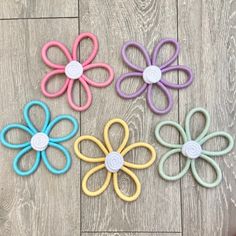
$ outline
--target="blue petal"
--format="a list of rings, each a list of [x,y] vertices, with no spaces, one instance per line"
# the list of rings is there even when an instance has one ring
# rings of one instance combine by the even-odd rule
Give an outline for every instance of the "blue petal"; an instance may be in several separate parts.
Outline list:
[[[25,171],[20,169],[19,164],[20,159],[27,153],[32,150],[31,146],[28,146],[20,151],[15,158],[13,162],[13,168],[16,173],[21,176],[27,176],[33,174],[37,169],[40,163],[41,158],[40,156],[40,152],[36,152],[36,157],[35,161],[33,165],[30,169]]]
[[[30,109],[34,106],[39,106],[44,110],[45,114],[45,118],[42,130],[43,133],[45,131],[50,121],[50,111],[48,107],[45,103],[42,102],[37,100],[33,100],[26,105],[24,109],[24,116],[26,123],[31,130],[35,133],[39,132],[38,131],[38,130],[33,123],[30,118],[30,113],[29,115]]]
[[[49,134],[55,125],[61,121],[66,120],[70,121],[72,123],[73,127],[72,131],[68,134],[66,136],[55,138],[51,138],[50,136],[50,141],[53,142],[57,143],[66,141],[72,138],[77,132],[79,127],[78,122],[75,118],[69,115],[59,115],[61,116],[57,116],[54,120],[53,119],[50,123],[47,128],[45,132],[48,136]]]
[[[60,175],[58,174],[63,174],[65,173],[70,169],[72,161],[71,158],[69,151],[61,145],[51,142],[49,142],[49,146],[53,147],[60,150],[64,155],[66,159],[66,163],[63,169],[58,169],[52,166],[48,159],[47,155],[45,150],[41,152],[43,161],[44,161],[45,165],[49,171],[53,174]]]
[[[27,127],[21,124],[13,123],[15,124],[10,124],[3,128],[0,135],[0,139],[3,145],[9,148],[13,149],[17,149],[26,147],[30,145],[30,143],[29,141],[22,143],[17,144],[9,143],[6,139],[6,134],[12,129],[19,129],[24,131],[28,133],[32,136],[34,133]]]

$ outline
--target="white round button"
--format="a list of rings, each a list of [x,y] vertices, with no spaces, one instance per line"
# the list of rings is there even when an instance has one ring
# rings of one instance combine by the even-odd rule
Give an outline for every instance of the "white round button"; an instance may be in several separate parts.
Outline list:
[[[31,146],[34,150],[38,151],[42,151],[46,149],[48,145],[49,141],[49,137],[44,133],[38,132],[40,133],[36,133],[31,139]]]
[[[66,65],[65,69],[65,73],[68,78],[72,79],[76,79],[80,78],[83,73],[83,68],[81,64],[77,61],[76,62],[75,60],[70,62]]]
[[[162,73],[159,67],[151,65],[146,68],[145,69],[143,73],[143,78],[145,82],[149,84],[154,83],[156,83],[161,79]]]
[[[116,152],[113,152],[109,153],[106,157],[105,162],[105,166],[108,171],[113,173],[119,171],[123,165],[124,164],[124,160],[120,153]]]
[[[182,147],[182,154],[187,157],[192,159],[196,159],[197,158],[201,155],[202,151],[202,149],[200,145],[200,144],[195,141],[189,141],[185,143]]]

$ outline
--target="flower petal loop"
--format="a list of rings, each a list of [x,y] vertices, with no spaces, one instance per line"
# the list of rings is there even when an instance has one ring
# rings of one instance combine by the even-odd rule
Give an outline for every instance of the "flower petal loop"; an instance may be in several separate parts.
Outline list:
[[[167,67],[162,70],[162,74],[165,74],[172,71],[177,71],[177,72],[181,71],[185,74],[187,75],[187,79],[185,83],[180,84],[172,83],[166,80],[162,77],[161,82],[163,84],[167,87],[169,88],[176,89],[182,89],[188,87],[193,81],[193,75],[191,69],[186,66],[182,66],[179,65],[175,66],[171,66]]]
[[[163,126],[168,126],[176,128],[176,129],[180,134],[182,137],[184,143],[187,142],[187,137],[183,128],[182,127],[182,126],[175,122],[171,121],[162,121],[164,122],[160,122],[156,127],[155,132],[155,136],[156,138],[160,144],[166,147],[173,148],[180,148],[183,146],[179,144],[174,144],[166,142],[161,136],[161,132],[160,134],[161,128],[165,127]]]
[[[73,86],[75,81],[71,80],[68,86],[67,95],[68,100],[69,104],[74,110],[78,111],[78,112],[87,110],[90,106],[92,102],[92,95],[90,89],[88,85],[82,76],[78,81],[80,81],[85,92],[86,96],[86,101],[84,105],[79,106],[74,102],[73,95]]]
[[[49,141],[49,146],[53,147],[57,149],[62,152],[65,157],[66,161],[65,165],[62,169],[58,169],[52,166],[48,159],[47,155],[45,150],[41,152],[42,154],[42,159],[45,165],[50,172],[56,175],[63,174],[67,172],[70,169],[71,165],[71,158],[70,154],[67,149],[63,147],[63,146],[56,143],[50,142]]]
[[[82,181],[82,188],[85,194],[89,196],[97,196],[103,193],[107,188],[109,186],[112,174],[111,172],[107,172],[106,178],[102,186],[98,189],[94,191],[90,191],[87,186],[87,182],[88,180],[91,176],[92,175],[102,169],[105,168],[105,165],[103,164],[96,166],[86,173]]]
[[[24,131],[31,135],[35,134],[29,129],[29,128],[24,125],[19,124],[15,123],[13,124],[7,125],[7,126],[3,128],[0,134],[0,139],[2,144],[7,147],[13,149],[26,148],[24,147],[30,146],[30,142],[28,141],[22,143],[16,144],[8,142],[6,138],[6,134],[11,130],[15,129],[19,129]]]
[[[143,164],[139,164],[131,163],[126,161],[124,162],[124,166],[136,169],[144,169],[150,167],[154,162],[156,158],[156,152],[155,150],[150,144],[142,142],[138,142],[133,144],[132,144],[126,147],[121,153],[122,156],[124,156],[130,151],[136,148],[144,148],[146,149],[150,152],[151,156],[149,160],[145,163]]]
[[[152,63],[153,65],[157,65],[157,60],[158,54],[163,46],[167,44],[172,44],[174,46],[175,50],[174,54],[163,64],[161,65],[160,66],[161,69],[167,68],[166,67],[171,65],[177,58],[179,54],[180,48],[179,43],[174,39],[168,38],[166,39],[162,39],[156,46],[153,51],[152,58]]]
[[[32,167],[28,170],[23,170],[19,167],[19,163],[20,161],[23,157],[26,154],[30,151],[32,150],[31,146],[27,146],[29,147],[26,147],[19,152],[14,159],[13,164],[13,168],[16,173],[21,176],[28,176],[32,174],[36,171],[39,166],[41,159],[40,152],[36,152],[36,158],[34,163]]]
[[[196,169],[195,162],[197,161],[192,161],[191,163],[191,167],[193,175],[197,182],[201,185],[207,188],[211,188],[215,187],[221,182],[222,178],[222,173],[218,165],[214,160],[210,158],[206,155],[202,154],[201,157],[204,160],[209,163],[214,170],[216,174],[216,179],[211,183],[209,183],[203,180],[202,179],[198,174]]]
[[[25,119],[26,123],[31,130],[35,133],[39,132],[38,131],[38,130],[32,122],[29,114],[30,110],[33,106],[38,106],[42,108],[44,110],[45,114],[45,118],[43,126],[41,131],[44,132],[49,124],[51,115],[48,106],[46,104],[36,100],[33,100],[27,104],[24,108],[23,114]]]
[[[204,115],[205,121],[205,126],[201,133],[195,139],[196,142],[200,141],[207,133],[209,129],[210,123],[210,116],[208,112],[204,109],[199,107],[193,109],[187,114],[185,122],[185,129],[188,140],[192,140],[191,132],[190,129],[191,119],[195,113],[202,113]]]
[[[220,156],[225,155],[230,152],[233,148],[234,144],[234,140],[232,136],[231,135],[227,133],[222,131],[217,131],[219,132],[214,132],[207,135],[202,139],[199,142],[201,145],[208,141],[208,140],[212,139],[216,137],[222,137],[228,141],[228,145],[223,150],[217,151],[211,151],[203,150],[203,152],[202,153],[209,156]]]
[[[118,196],[123,200],[129,202],[136,200],[139,196],[141,192],[141,185],[139,180],[137,176],[131,171],[127,168],[123,166],[121,169],[123,171],[128,175],[130,176],[130,178],[134,181],[136,188],[136,190],[134,194],[130,196],[128,196],[123,193],[122,192],[119,187],[118,180],[118,174],[116,173],[113,174],[113,179],[114,189]]]
[[[149,54],[145,47],[141,44],[133,41],[127,41],[123,46],[121,50],[122,57],[124,61],[131,69],[141,72],[144,72],[142,71],[146,68],[143,68],[137,65],[132,63],[129,59],[127,55],[127,49],[130,47],[134,47],[138,49],[142,54],[144,57],[146,64],[146,66],[150,66],[151,64],[151,62]]]
[[[87,162],[91,163],[104,162],[105,160],[105,156],[109,154],[108,150],[106,148],[102,143],[101,141],[96,138],[92,136],[86,135],[80,137],[75,141],[74,146],[74,150],[77,156],[81,159]],[[101,149],[104,154],[104,157],[89,157],[81,153],[79,146],[79,144],[83,141],[91,141],[95,143]]]
[[[127,123],[122,120],[118,118],[116,118],[109,121],[108,122],[105,126],[104,131],[104,140],[107,148],[110,153],[111,151],[112,153],[113,149],[110,142],[109,137],[109,130],[113,124],[114,125],[116,123],[120,124],[123,127],[124,131],[124,138],[122,142],[116,151],[120,153],[123,150],[127,143],[129,138],[129,131]]]
[[[67,90],[70,79],[66,78],[63,85],[58,91],[54,92],[49,92],[47,88],[48,82],[54,78],[54,76],[62,74],[64,74],[64,70],[58,69],[59,70],[54,70],[50,72],[47,74],[46,75],[41,82],[41,88],[42,92],[46,97],[53,98],[58,97],[65,93],[66,89]]]
[[[158,86],[162,92],[163,92],[167,99],[167,106],[165,108],[161,109],[162,108],[157,108],[153,100],[153,94],[152,90],[153,86],[151,85],[148,86],[147,91],[147,102],[150,108],[154,113],[159,114],[165,114],[169,112],[173,106],[173,99],[168,89],[160,82],[159,82],[154,85],[157,86]]]
[[[46,131],[45,129],[45,134],[49,135],[52,130],[56,124],[57,124],[62,121],[68,121],[73,124],[71,125],[73,126],[72,131],[68,134],[62,137],[54,138],[50,137],[50,142],[54,142],[58,143],[70,140],[77,132],[79,128],[77,120],[73,117],[69,115],[61,115],[59,116],[58,116],[48,124]]]
[[[43,60],[45,64],[54,69],[64,69],[65,67],[65,65],[58,64],[51,62],[47,55],[49,48],[54,47],[60,48],[58,49],[63,52],[63,53],[66,57],[68,61],[68,62],[72,60],[72,58],[69,51],[65,45],[60,42],[56,41],[51,41],[47,43],[43,46],[41,53],[42,60]]]
[[[117,80],[115,85],[116,87],[116,91],[120,97],[127,99],[130,99],[135,98],[141,95],[146,89],[148,85],[145,83],[134,92],[130,94],[128,94],[122,91],[121,87],[121,83],[128,78],[133,77],[142,77],[143,75],[142,73],[138,72],[129,72],[131,73],[126,73],[120,76]]]
[[[82,33],[75,39],[72,50],[72,56],[73,60],[77,60],[77,62],[79,58],[77,56],[77,50],[82,40],[86,39],[90,39],[91,40],[93,45],[93,49],[91,53],[87,59],[82,63],[83,68],[84,67],[89,64],[93,61],[98,51],[98,42],[97,38],[94,34],[87,32],[86,33]]]
[[[94,64],[90,64],[84,67],[84,72],[89,71],[87,70],[92,70],[96,68],[98,69],[102,69],[108,72],[108,78],[103,82],[96,82],[90,79],[84,74],[83,77],[86,82],[90,85],[94,87],[101,88],[105,87],[111,84],[114,78],[114,72],[112,68],[108,65],[104,63],[92,63]]]
[[[181,152],[181,149],[175,149],[171,150],[162,156],[161,160],[160,160],[158,168],[160,176],[164,179],[171,181],[173,181],[177,180],[181,178],[187,173],[189,169],[191,164],[191,160],[189,158],[187,159],[184,167],[183,168],[177,175],[173,176],[169,176],[169,175],[165,173],[164,166],[165,162],[173,155]]]

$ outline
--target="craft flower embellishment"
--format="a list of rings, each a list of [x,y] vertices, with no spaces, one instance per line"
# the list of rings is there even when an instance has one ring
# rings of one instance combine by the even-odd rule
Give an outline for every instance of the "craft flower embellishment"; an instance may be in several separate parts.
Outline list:
[[[101,163],[89,171],[85,175],[82,181],[82,188],[85,194],[89,196],[95,196],[99,195],[105,191],[113,178],[114,189],[117,194],[122,200],[127,201],[133,201],[137,199],[141,192],[141,185],[137,176],[128,168],[138,169],[142,169],[147,168],[152,165],[156,158],[156,153],[154,148],[150,144],[142,142],[138,142],[130,145],[126,147],[129,137],[129,131],[128,126],[123,120],[119,119],[111,119],[106,125],[104,129],[104,136],[105,146],[101,141],[94,137],[89,135],[79,137],[76,141],[74,145],[74,149],[77,156],[81,159],[87,162],[94,163]],[[124,160],[125,155],[130,151],[140,147],[145,148],[150,152],[151,156],[147,162],[143,164],[136,164],[128,162]],[[129,175],[134,182],[136,186],[136,192],[132,195],[127,195],[122,192],[119,187],[118,180],[118,171],[122,171]],[[120,124],[124,130],[124,138],[121,144],[117,150],[113,150],[112,146],[109,139],[109,130],[111,126],[116,123]],[[95,143],[102,151],[104,155],[101,157],[89,157],[81,153],[79,145],[83,141],[91,141]],[[101,187],[94,191],[90,191],[87,186],[87,182],[90,176],[105,168],[107,171],[106,179]]]
[[[159,165],[159,172],[162,178],[171,181],[177,180],[184,176],[188,171],[190,169],[191,169],[193,176],[198,183],[203,186],[207,188],[211,188],[217,186],[221,182],[222,178],[222,173],[218,165],[212,158],[220,156],[225,155],[231,151],[234,145],[234,141],[231,135],[225,132],[221,131],[209,133],[208,132],[210,124],[210,118],[209,114],[205,109],[201,108],[192,109],[187,115],[185,122],[185,129],[177,123],[172,121],[165,121],[161,122],[156,126],[155,135],[159,143],[164,146],[172,149],[162,156]],[[182,169],[178,174],[174,176],[170,176],[165,173],[164,166],[165,162],[173,155],[177,153],[180,153],[187,158],[185,165]],[[216,172],[216,178],[211,182],[207,182],[200,177],[196,167],[196,163],[199,158],[209,163]],[[160,131],[164,126],[171,126],[176,128],[179,132],[182,137],[183,144],[174,144],[166,142],[161,136]],[[190,131],[190,123],[192,116],[196,113],[203,113],[205,120],[205,127],[197,137],[193,141],[192,135]],[[222,150],[218,151],[209,151],[204,149],[202,145],[211,139],[215,138],[217,137],[221,137],[225,138],[228,142],[227,147]]]
[[[174,39],[163,39],[155,46],[151,58],[146,48],[138,43],[133,41],[129,41],[124,44],[121,51],[123,61],[132,69],[136,72],[129,72],[122,75],[117,79],[116,84],[116,90],[119,96],[126,99],[131,99],[135,98],[139,96],[147,90],[147,103],[150,108],[154,113],[159,114],[166,114],[172,109],[173,105],[173,100],[172,96],[169,91],[169,89],[182,89],[187,87],[193,82],[193,77],[191,69],[186,66],[180,65],[171,65],[176,61],[179,54],[180,48],[179,43]],[[132,77],[136,77],[143,80],[143,85],[134,92],[129,94],[122,91],[121,85],[123,81],[128,79]],[[141,52],[144,57],[146,64],[146,68],[142,68],[142,67],[132,63],[129,59],[127,55],[127,49],[130,47],[135,47]],[[171,44],[175,47],[175,51],[172,57],[162,64],[158,66],[158,54],[162,47],[167,44]],[[153,100],[153,89],[155,85],[163,92],[167,99],[167,105],[164,109],[158,108],[155,104]],[[170,72],[177,72],[181,71],[187,75],[187,79],[185,83],[177,84],[170,82],[163,78],[163,75]]]
[[[13,164],[13,168],[16,173],[21,176],[27,176],[32,174],[36,171],[39,166],[41,159],[42,159],[45,165],[50,172],[57,175],[62,174],[68,171],[71,166],[71,157],[69,151],[59,143],[66,141],[70,139],[77,133],[78,129],[78,123],[76,119],[69,115],[61,115],[57,116],[54,120],[50,121],[51,117],[50,112],[48,106],[44,103],[40,101],[35,100],[30,102],[25,106],[24,111],[24,117],[26,125],[16,123],[8,125],[2,129],[0,136],[1,143],[5,146],[12,149],[21,149],[14,159]],[[62,169],[58,169],[51,165],[48,159],[46,151],[49,147],[57,149],[63,153],[66,159],[66,164]],[[44,110],[45,114],[45,118],[42,129],[43,130],[39,131],[31,120],[29,112],[33,106],[39,106]],[[50,137],[50,133],[57,123],[66,120],[72,123],[73,127],[72,131],[68,134],[62,137]],[[11,143],[7,140],[6,136],[9,131],[15,129],[22,130],[31,136],[31,139],[22,143],[16,143],[18,144]],[[22,170],[19,165],[20,160],[22,159],[24,155],[31,151],[33,149],[36,153],[35,161],[33,165],[30,169],[26,170]]]
[[[73,45],[72,54],[65,45],[60,42],[56,41],[51,41],[45,44],[42,49],[41,55],[43,60],[46,65],[53,69],[52,71],[47,74],[43,79],[41,83],[41,89],[43,94],[47,97],[51,98],[55,98],[60,96],[67,92],[67,96],[68,102],[72,109],[79,111],[84,111],[88,109],[92,102],[92,94],[89,85],[94,87],[101,88],[105,87],[111,84],[114,77],[114,73],[112,68],[108,65],[104,63],[92,63],[98,51],[98,41],[95,35],[91,33],[81,33],[75,40]],[[93,49],[91,53],[87,59],[83,62],[79,61],[77,54],[78,49],[81,41],[87,38],[91,40],[93,45]],[[60,49],[65,56],[67,60],[67,64],[65,65],[55,63],[50,61],[47,55],[48,51],[52,47],[56,47]],[[78,80],[84,89],[87,98],[85,104],[80,106],[75,103],[73,97],[73,87]],[[104,82],[96,82],[90,79],[85,73],[90,70],[94,70],[95,69],[102,69],[107,71],[108,77]],[[63,86],[59,90],[55,92],[49,92],[47,86],[49,81],[53,79],[57,75],[61,74],[65,74],[65,78]]]

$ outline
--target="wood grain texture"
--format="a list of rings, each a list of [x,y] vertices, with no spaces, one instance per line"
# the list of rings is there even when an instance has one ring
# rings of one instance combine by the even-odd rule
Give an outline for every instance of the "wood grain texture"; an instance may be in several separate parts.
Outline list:
[[[236,10],[235,1],[179,1],[179,22],[178,26],[179,32],[179,39],[182,44],[182,55],[180,58],[180,64],[188,59],[188,64],[192,66],[195,76],[195,82],[191,88],[180,94],[179,100],[180,108],[180,120],[183,121],[187,111],[194,107],[199,106],[206,108],[210,113],[212,119],[211,124],[210,131],[221,130],[227,131],[235,137],[236,130],[235,121],[235,33],[235,25],[236,27],[235,14]],[[211,190],[202,188],[196,184],[190,174],[182,180],[182,186],[183,228],[183,235],[190,235],[194,236],[199,235],[226,235],[233,236],[236,232],[236,226],[235,222],[236,214],[236,191],[235,186],[236,182],[235,167],[236,163],[235,148],[232,152],[223,158],[216,158],[222,170],[224,178],[221,185]],[[204,163],[199,164],[199,173],[206,179],[211,181],[214,176],[211,169]],[[212,140],[207,147],[213,149],[219,148],[224,140]],[[193,128],[195,132],[199,127],[199,121],[195,118]]]
[[[82,233],[82,236],[179,236],[182,234],[180,233]]]
[[[15,174],[12,169],[12,161],[17,152],[1,146],[0,171],[0,236],[13,235],[25,236],[30,235],[79,235],[80,231],[80,216],[79,212],[80,206],[80,192],[79,161],[73,160],[73,167],[67,174],[60,176],[55,176],[49,173],[42,162],[36,173],[28,177],[20,177]],[[1,31],[0,38],[0,61],[1,65],[0,69],[1,81],[0,87],[1,95],[0,103],[1,111],[1,117],[0,126],[2,127],[9,123],[18,122],[24,122],[22,114],[23,106],[32,99],[39,99],[46,102],[49,106],[52,112],[52,118],[59,114],[72,114],[78,118],[78,114],[70,110],[65,101],[65,97],[56,100],[52,100],[44,98],[39,88],[42,77],[49,69],[42,63],[40,55],[42,45],[46,42],[53,39],[57,39],[71,46],[78,29],[78,23],[77,19],[57,19],[55,20],[32,20],[0,21],[0,27]],[[61,155],[53,150],[48,153],[53,163],[57,162],[56,166],[64,164],[63,159],[60,160]],[[61,135],[67,131],[68,127],[67,123],[63,123],[60,128],[54,130],[54,135]],[[29,163],[33,160],[35,154],[31,151],[31,159],[28,154],[23,163],[24,167],[29,167]],[[23,141],[26,137],[22,134],[15,132],[11,136],[16,141]],[[38,116],[34,112],[33,117],[37,123],[42,123],[42,115]],[[63,144],[72,151],[73,141],[71,141]],[[57,53],[54,59],[61,61],[62,55]]]
[[[222,169],[224,178],[221,185],[211,190],[200,187],[194,180],[190,173],[180,181],[166,182],[159,177],[157,170],[159,159],[167,150],[159,145],[154,138],[154,127],[162,120],[175,120],[183,124],[187,111],[196,106],[207,108],[212,118],[210,131],[221,130],[229,132],[235,137],[236,130],[235,121],[235,70],[235,54],[236,48],[235,21],[236,4],[234,0],[212,0],[208,1],[178,0],[161,1],[149,0],[60,0],[38,1],[9,0],[0,2],[0,107],[1,113],[0,128],[11,122],[24,122],[22,114],[23,106],[32,99],[40,99],[48,104],[52,112],[52,118],[60,114],[72,114],[80,121],[81,129],[77,136],[86,134],[93,135],[103,141],[103,127],[110,118],[120,117],[128,123],[130,131],[129,144],[139,141],[149,142],[157,149],[158,157],[153,166],[145,170],[135,171],[142,185],[142,195],[133,203],[125,203],[116,196],[112,184],[100,197],[90,198],[82,193],[80,182],[83,176],[92,166],[84,162],[80,163],[73,153],[74,139],[64,144],[72,152],[73,164],[71,170],[63,176],[52,176],[42,163],[34,175],[23,178],[16,175],[12,169],[12,161],[17,152],[1,146],[0,171],[0,236],[55,236],[79,235],[86,236],[204,236],[234,236],[236,232],[236,170],[236,148],[226,157],[216,159]],[[164,37],[178,38],[181,44],[179,63],[191,66],[195,76],[195,82],[187,90],[172,91],[175,103],[173,110],[165,116],[154,115],[147,106],[145,95],[133,100],[123,100],[115,94],[114,84],[104,89],[92,88],[93,103],[89,110],[80,114],[72,111],[67,105],[65,96],[53,100],[45,98],[40,91],[40,81],[49,69],[41,62],[40,53],[42,45],[49,40],[58,40],[65,43],[70,48],[79,30],[83,32],[91,31],[99,37],[100,49],[95,61],[106,62],[113,66],[117,77],[122,73],[130,71],[122,61],[120,55],[120,49],[124,42],[133,39],[145,45],[150,53],[158,40]],[[118,178],[121,189],[126,193],[132,193],[134,186],[126,175],[121,173]],[[175,173],[183,163],[181,158],[176,157],[168,161],[167,173]],[[146,153],[144,150],[134,150],[126,158],[131,161],[144,162]],[[214,178],[213,171],[204,163],[199,163],[198,167],[201,175],[208,180]],[[112,142],[115,146],[122,140],[122,129],[116,125],[110,134]],[[64,163],[60,153],[50,149],[49,154],[51,162],[59,166]],[[142,83],[135,77],[124,83],[124,90],[130,92]],[[88,183],[91,188],[98,186],[104,179],[105,171],[101,171]],[[83,152],[93,155],[100,153],[95,146],[85,142],[81,145]],[[80,59],[86,58],[91,48],[87,41],[81,45],[79,51]],[[76,101],[80,103],[85,102],[82,88],[77,84],[74,92]],[[178,142],[179,136],[171,129],[166,129],[163,135],[169,140]],[[48,53],[53,60],[66,62],[62,54],[54,49]],[[130,50],[129,55],[133,61],[143,64],[142,56],[135,50]],[[24,158],[22,165],[25,169],[33,164],[34,157],[32,152]],[[53,131],[53,135],[59,135],[70,130],[66,122]],[[199,115],[193,121],[193,132],[196,133],[203,123]],[[101,71],[93,71],[89,76],[100,82],[105,74]],[[26,137],[23,133],[12,132],[9,137],[22,142]],[[161,93],[157,90],[154,95],[156,103],[163,106],[165,102]],[[38,110],[31,113],[37,124],[41,124],[43,116]],[[61,77],[50,83],[50,89],[55,90],[63,81]],[[171,48],[165,48],[159,58],[163,60],[171,54]],[[207,145],[208,149],[219,145],[223,140],[214,140]],[[172,72],[168,79],[177,82],[178,76]],[[64,17],[60,19],[39,19],[44,18]],[[179,78],[180,82],[184,79],[181,73]],[[23,18],[38,18],[28,20]]]
[[[120,49],[124,42],[128,40],[135,40],[145,45],[150,52],[158,40],[163,37],[176,37],[177,33],[176,22],[177,17],[175,4],[164,1],[138,1],[134,0],[128,1],[101,1],[94,0],[90,1],[80,1],[80,31],[90,31],[94,33],[98,36],[100,44],[100,50],[96,60],[110,63],[115,70],[116,77],[129,70],[122,61],[120,55]],[[142,193],[138,200],[132,203],[128,203],[124,202],[118,198],[113,190],[112,183],[109,187],[101,196],[92,198],[82,194],[81,216],[82,231],[181,231],[181,223],[180,192],[179,185],[168,184],[160,178],[157,172],[157,162],[150,168],[145,170],[135,171],[142,183]],[[114,85],[102,90],[98,89],[92,89],[94,98],[93,104],[91,108],[81,115],[82,135],[87,134],[97,136],[101,141],[103,138],[103,129],[106,122],[110,119],[115,117],[119,117],[123,119],[128,123],[130,131],[130,136],[129,143],[140,141],[150,142],[157,150],[159,158],[163,151],[154,138],[154,128],[158,121],[168,118],[176,119],[178,116],[178,103],[175,103],[174,109],[168,116],[160,117],[153,114],[147,106],[145,95],[133,100],[124,100],[118,97],[115,92]],[[119,177],[119,182],[123,191],[127,193],[131,192],[133,188],[128,177],[122,173]],[[117,144],[120,140],[122,132],[119,127],[115,127],[110,135],[113,143]],[[103,181],[105,174],[105,170],[104,173],[99,173],[90,181],[90,185],[93,189]],[[145,157],[145,152],[138,150],[129,155],[130,160],[143,161]],[[95,148],[91,147],[90,143],[83,143],[81,149],[86,153],[90,153],[92,157],[97,153]],[[125,89],[131,92],[137,84],[137,78],[134,78],[125,84]],[[138,63],[142,63],[142,58],[135,50],[130,57]],[[91,169],[92,165],[82,162],[82,178],[87,170]],[[89,49],[83,45],[81,48],[81,54],[87,54]],[[178,165],[178,160],[168,167],[171,169]],[[102,79],[100,73],[95,73],[91,76]],[[162,95],[158,93],[157,101],[164,100]],[[174,100],[177,101],[177,92],[173,91]],[[168,137],[174,136],[173,132],[167,132]],[[177,77],[172,75],[171,79],[177,81]],[[162,54],[168,54],[169,50],[165,50]],[[160,103],[163,107],[163,101]]]
[[[78,15],[78,0],[51,0],[45,1],[29,0],[31,1],[23,0],[10,0],[8,1],[0,1],[0,18],[2,19],[15,18],[31,18],[40,17],[38,18],[45,17],[77,17]]]

